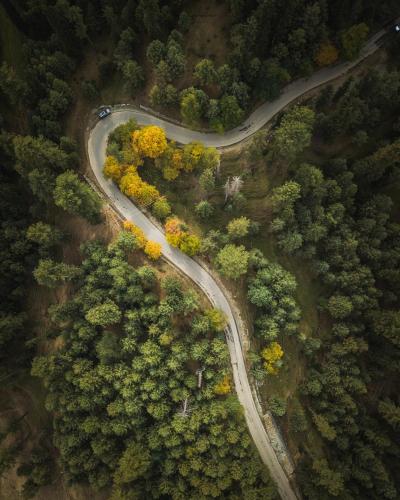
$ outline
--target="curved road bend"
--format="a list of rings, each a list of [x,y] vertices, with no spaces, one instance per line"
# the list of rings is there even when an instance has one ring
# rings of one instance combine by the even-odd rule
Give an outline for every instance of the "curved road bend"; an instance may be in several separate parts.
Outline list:
[[[308,79],[300,79],[287,86],[280,97],[275,101],[265,103],[255,110],[242,125],[222,135],[213,133],[204,133],[193,131],[137,110],[127,110],[114,113],[106,119],[97,123],[91,132],[88,141],[88,154],[91,167],[101,188],[124,217],[135,222],[145,233],[146,237],[161,244],[164,256],[189,277],[204,291],[214,305],[226,313],[231,334],[226,336],[230,354],[236,391],[240,402],[243,406],[248,427],[261,456],[278,488],[281,498],[285,500],[293,500],[297,498],[274,452],[256,407],[249,384],[237,326],[232,310],[224,294],[210,274],[191,258],[168,244],[163,233],[125,196],[121,193],[116,185],[104,178],[102,168],[105,160],[107,139],[110,132],[116,127],[134,117],[140,125],[152,124],[161,126],[166,132],[167,137],[181,143],[200,141],[206,145],[220,148],[229,146],[241,141],[257,131],[276,114],[292,101],[308,91],[342,75],[378,49],[377,41],[387,32],[383,29],[372,37],[364,47],[357,61],[348,62],[320,70]]]
[[[273,102],[266,102],[259,107],[239,126],[223,134],[209,133],[194,131],[167,121],[140,110],[130,109],[119,111],[118,124],[133,118],[141,125],[158,125],[164,129],[168,138],[184,144],[194,141],[199,141],[208,146],[213,146],[219,148],[227,147],[242,141],[252,135],[267,123],[279,112],[291,102],[305,93],[315,88],[341,76],[357,65],[364,59],[372,54],[379,48],[378,40],[388,32],[383,29],[371,37],[361,51],[359,58],[353,61],[341,63],[331,67],[324,68],[316,72],[309,78],[298,79],[285,87],[280,97]],[[111,119],[106,117],[106,121]]]
[[[126,218],[135,222],[144,232],[148,238],[161,244],[163,255],[184,273],[192,279],[206,294],[214,305],[226,314],[231,333],[227,338],[236,390],[240,402],[244,409],[245,416],[249,430],[263,460],[270,472],[271,476],[276,483],[282,499],[295,500],[296,497],[270,443],[254,402],[248,379],[237,326],[230,306],[225,296],[210,274],[196,262],[189,257],[167,243],[165,236],[132,202],[132,201],[120,192],[117,186],[103,176],[102,169],[105,160],[107,139],[111,130],[128,118],[122,113],[115,113],[105,120],[99,122],[91,132],[88,142],[88,154],[91,167],[101,188],[121,214]]]

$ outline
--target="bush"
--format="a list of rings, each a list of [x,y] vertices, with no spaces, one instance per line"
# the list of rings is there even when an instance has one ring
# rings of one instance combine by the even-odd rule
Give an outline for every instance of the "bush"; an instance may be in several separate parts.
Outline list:
[[[286,405],[287,407],[286,401],[281,398],[277,396],[271,396],[268,400],[268,405],[270,410],[273,415],[281,417],[285,415],[286,413]]]

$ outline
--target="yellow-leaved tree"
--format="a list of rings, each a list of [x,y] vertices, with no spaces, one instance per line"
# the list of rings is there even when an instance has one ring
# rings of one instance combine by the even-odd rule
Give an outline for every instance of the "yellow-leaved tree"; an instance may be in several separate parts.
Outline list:
[[[161,244],[158,243],[154,241],[148,240],[144,248],[145,253],[150,259],[155,260],[159,259],[161,255],[162,251],[161,250]]]
[[[143,231],[140,228],[130,221],[124,221],[123,226],[125,230],[131,232],[135,237],[137,241],[138,245],[138,247],[142,249],[145,248],[147,241]]]
[[[156,187],[147,183],[140,178],[135,167],[129,167],[125,172],[120,181],[119,186],[122,192],[128,196],[133,198],[142,206],[149,206],[155,202],[156,200],[160,198],[160,194]]]
[[[114,182],[119,183],[123,173],[123,169],[122,167],[114,156],[107,156],[106,159],[103,170],[104,175],[108,178],[112,179]]]
[[[195,255],[199,251],[200,245],[200,239],[195,235],[189,233],[185,224],[176,217],[170,217],[165,224],[166,238],[169,244],[180,249],[183,252],[191,256]]]
[[[192,171],[196,167],[200,161],[204,153],[205,149],[204,144],[197,142],[193,142],[185,145],[183,155],[183,169],[188,172]]]
[[[166,238],[169,244],[175,247],[179,247],[179,245],[181,238],[184,233],[184,227],[181,221],[176,217],[171,217],[167,219],[165,224]]]
[[[167,142],[164,130],[157,126],[149,125],[139,130],[135,130],[132,134],[132,140],[134,149],[136,149],[140,155],[155,159],[162,155],[167,148]]]
[[[218,383],[214,386],[214,390],[215,394],[220,395],[224,395],[228,394],[231,390],[230,380],[229,379],[228,375],[225,375],[223,379]]]
[[[261,352],[261,354],[264,360],[264,368],[266,369],[267,373],[272,375],[277,373],[280,365],[280,361],[284,353],[279,343],[277,342],[273,342]]]

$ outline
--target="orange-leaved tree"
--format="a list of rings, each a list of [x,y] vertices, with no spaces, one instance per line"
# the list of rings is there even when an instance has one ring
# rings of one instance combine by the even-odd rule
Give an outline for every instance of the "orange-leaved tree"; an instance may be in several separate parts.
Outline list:
[[[169,244],[180,249],[183,252],[187,254],[192,256],[196,254],[199,250],[200,246],[200,239],[195,235],[189,233],[186,225],[176,217],[169,217],[165,224],[166,238]]]
[[[123,226],[125,230],[131,232],[135,237],[137,241],[138,245],[139,248],[143,249],[147,243],[147,240],[145,236],[143,231],[140,228],[130,221],[124,221]]]
[[[148,240],[144,248],[145,253],[150,259],[155,260],[159,259],[161,255],[162,251],[162,249],[161,244],[158,243],[154,241]]]
[[[173,246],[178,247],[182,236],[185,232],[185,227],[183,223],[176,217],[171,217],[167,219],[165,224],[166,238],[169,244]]]
[[[140,155],[154,159],[162,155],[162,153],[167,149],[167,142],[164,130],[157,126],[149,125],[139,130],[135,130],[132,134],[133,147],[136,148]]]
[[[338,58],[338,51],[334,45],[329,41],[327,41],[320,46],[318,51],[315,57],[315,62],[321,67],[329,65],[335,63]]]

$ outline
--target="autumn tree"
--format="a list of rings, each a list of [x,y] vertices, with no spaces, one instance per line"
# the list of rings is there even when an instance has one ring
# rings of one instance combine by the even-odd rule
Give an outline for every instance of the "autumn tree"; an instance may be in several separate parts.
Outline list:
[[[231,392],[231,386],[230,382],[229,377],[228,375],[225,375],[221,381],[215,385],[214,390],[215,394],[220,395],[225,395]]]
[[[150,259],[155,260],[159,259],[162,253],[162,249],[161,244],[154,241],[148,240],[144,248],[145,253]]]
[[[103,170],[105,177],[112,179],[114,182],[119,183],[123,174],[123,170],[117,159],[113,156],[107,155]]]
[[[329,41],[321,44],[317,53],[315,56],[315,61],[319,67],[327,66],[332,64],[336,62],[338,58],[338,51],[334,45]]]
[[[144,249],[145,246],[147,242],[147,240],[143,231],[143,230],[136,225],[130,221],[124,221],[123,225],[124,229],[134,235],[137,243],[138,248]]]
[[[267,347],[262,350],[261,354],[264,361],[264,367],[266,371],[269,375],[274,375],[278,373],[278,370],[282,363],[281,359],[284,353],[281,346],[278,342],[274,341]]]
[[[124,194],[135,199],[138,204],[146,207],[151,205],[160,198],[160,194],[155,186],[149,184],[141,179],[135,167],[128,167],[125,171],[120,180],[119,187]]]
[[[221,310],[216,308],[212,308],[212,309],[207,310],[205,314],[208,319],[209,319],[211,327],[216,331],[219,332],[223,331],[227,325],[227,319],[225,314]]]
[[[135,130],[132,135],[133,146],[144,156],[148,157],[153,159],[158,157],[164,152],[167,147],[167,142],[164,130],[158,126],[150,125],[146,126],[139,130]]]

